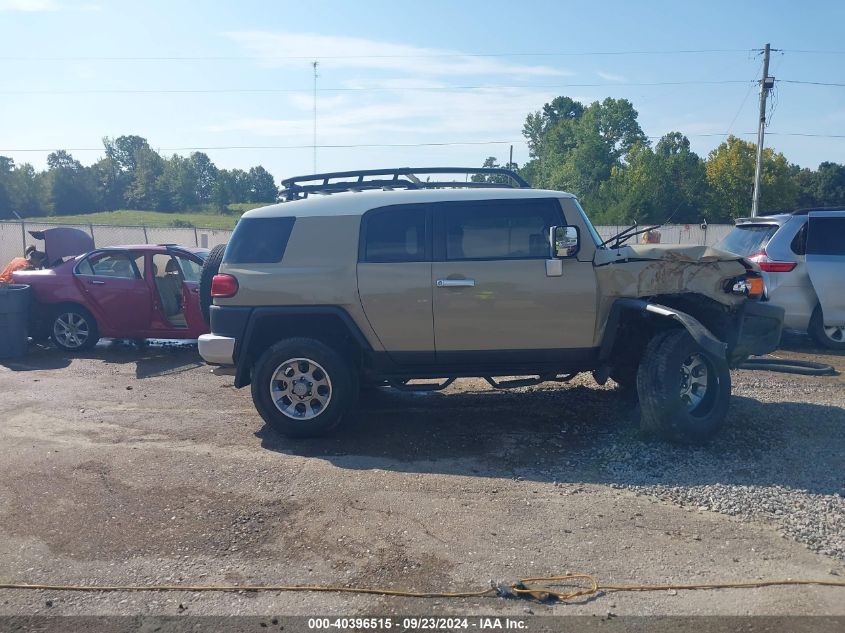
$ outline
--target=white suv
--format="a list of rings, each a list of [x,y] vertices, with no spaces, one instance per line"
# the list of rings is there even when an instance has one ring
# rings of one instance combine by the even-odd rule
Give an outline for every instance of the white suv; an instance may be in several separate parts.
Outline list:
[[[737,220],[735,228],[716,247],[743,256],[758,264],[768,277],[766,285],[770,302],[785,309],[784,327],[808,332],[819,345],[834,349],[845,350],[845,209],[809,209],[790,213]]]

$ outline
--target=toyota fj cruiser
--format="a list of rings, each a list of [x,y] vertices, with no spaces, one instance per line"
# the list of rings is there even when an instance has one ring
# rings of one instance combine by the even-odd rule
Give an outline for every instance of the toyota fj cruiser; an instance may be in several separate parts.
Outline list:
[[[336,428],[355,405],[360,389],[380,385],[417,390],[442,388],[458,377],[484,377],[496,388],[565,380],[589,370],[601,385],[609,378],[639,396],[642,430],[674,441],[701,442],[712,436],[725,419],[731,392],[729,368],[778,346],[784,310],[763,302],[763,280],[756,265],[742,257],[701,246],[632,245],[624,243],[639,232],[634,227],[603,241],[572,194],[531,189],[516,173],[504,169],[406,168],[323,174],[283,180],[282,202],[244,214],[224,251],[212,251],[202,275],[206,294],[210,285],[210,332],[199,339],[199,352],[209,364],[234,366],[235,387],[251,386],[254,405],[267,423],[282,434],[295,437],[318,435]],[[483,182],[439,180],[440,174],[475,174]],[[415,379],[442,379],[428,384],[410,383]]]

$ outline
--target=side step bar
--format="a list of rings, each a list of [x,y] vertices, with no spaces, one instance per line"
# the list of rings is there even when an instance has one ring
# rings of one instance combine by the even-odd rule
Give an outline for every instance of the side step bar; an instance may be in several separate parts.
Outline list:
[[[546,382],[556,382],[561,383],[568,382],[575,377],[577,373],[572,374],[546,375],[502,381],[497,381],[491,376],[481,377],[494,389],[500,390],[539,385]],[[413,392],[429,392],[440,391],[451,385],[458,377],[449,377],[440,383],[409,384],[410,379],[397,379],[388,381],[388,385],[400,391]]]

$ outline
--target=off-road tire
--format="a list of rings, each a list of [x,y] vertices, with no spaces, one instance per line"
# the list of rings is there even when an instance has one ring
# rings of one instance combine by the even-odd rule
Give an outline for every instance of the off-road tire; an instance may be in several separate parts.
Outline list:
[[[69,304],[60,306],[55,309],[50,317],[49,324],[50,339],[56,347],[65,351],[72,352],[81,352],[92,348],[99,342],[100,337],[96,320],[88,310],[78,305]],[[57,335],[57,321],[62,320],[67,323],[68,315],[72,315],[72,319],[76,321],[80,319],[84,322],[87,329],[87,335],[84,341],[79,345],[69,345],[66,340]]]
[[[730,401],[731,389],[730,373],[726,361],[706,354],[695,342],[686,330],[675,329],[657,334],[650,340],[640,364],[637,377],[637,387],[641,409],[640,428],[644,433],[657,436],[670,441],[687,444],[700,444],[712,438],[724,422]],[[693,355],[699,355],[706,365],[708,373],[708,384],[703,398],[697,407],[691,410],[681,398],[682,364]]]
[[[811,317],[808,329],[808,333],[817,344],[828,349],[841,350],[845,350],[845,338],[841,342],[833,339],[825,333],[823,315],[821,305],[817,305]]]
[[[200,306],[203,317],[207,325],[210,325],[210,307],[212,303],[211,290],[212,279],[218,273],[226,246],[227,245],[223,244],[212,248],[207,257],[204,263],[201,271],[199,288],[200,298]]]
[[[289,338],[276,343],[266,350],[255,364],[251,384],[253,402],[260,415],[273,430],[287,437],[298,438],[322,436],[331,432],[346,418],[357,401],[358,387],[357,373],[342,356],[320,341],[306,338]],[[291,359],[308,359],[319,365],[325,372],[331,384],[331,397],[323,410],[313,418],[306,420],[297,420],[287,416],[275,405],[271,395],[272,379],[278,369]]]

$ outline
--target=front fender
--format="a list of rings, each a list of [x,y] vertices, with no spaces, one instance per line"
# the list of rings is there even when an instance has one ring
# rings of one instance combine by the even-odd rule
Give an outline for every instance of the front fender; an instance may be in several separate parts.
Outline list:
[[[622,316],[626,311],[632,311],[651,314],[662,318],[673,319],[682,325],[690,334],[699,346],[708,353],[717,358],[726,359],[727,344],[716,337],[710,330],[694,317],[680,310],[641,299],[625,298],[615,300],[611,307],[607,321],[602,342],[600,348],[600,360],[607,360],[611,355],[619,330],[619,323]]]

